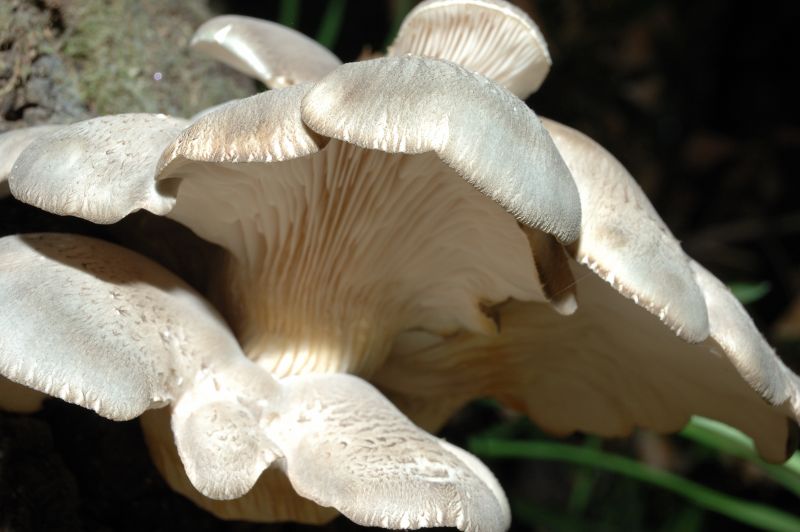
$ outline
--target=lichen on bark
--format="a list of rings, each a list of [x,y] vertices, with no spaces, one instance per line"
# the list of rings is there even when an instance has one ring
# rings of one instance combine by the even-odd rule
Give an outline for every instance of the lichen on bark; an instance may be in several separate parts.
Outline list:
[[[0,131],[42,123],[66,123],[101,114],[128,112],[158,112],[187,117],[201,109],[229,99],[251,94],[256,89],[250,80],[191,52],[188,43],[195,28],[213,14],[205,2],[193,0],[4,0],[0,5]]]

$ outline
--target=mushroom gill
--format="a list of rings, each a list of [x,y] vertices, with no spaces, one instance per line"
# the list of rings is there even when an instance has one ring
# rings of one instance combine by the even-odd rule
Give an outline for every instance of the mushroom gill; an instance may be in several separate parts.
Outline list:
[[[416,155],[387,154],[331,140],[318,154],[273,164],[250,163],[208,166],[183,181],[177,206],[170,216],[231,251],[231,257],[218,282],[225,285],[223,306],[245,352],[275,375],[333,371],[371,374],[383,361],[397,333],[419,329],[443,336],[462,330],[483,334],[495,333],[494,323],[480,308],[513,298],[524,301],[544,301],[526,237],[512,216],[475,189],[431,153]]]

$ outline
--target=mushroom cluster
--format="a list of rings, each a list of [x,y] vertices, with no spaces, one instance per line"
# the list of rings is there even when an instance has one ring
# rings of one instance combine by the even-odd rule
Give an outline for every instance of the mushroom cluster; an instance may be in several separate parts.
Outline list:
[[[693,414],[721,420],[749,434],[764,459],[783,462],[793,450],[800,411],[800,380],[783,365],[725,286],[686,255],[632,178],[615,158],[586,136],[557,122],[539,118],[521,101],[540,86],[551,64],[542,34],[525,13],[502,0],[427,0],[409,13],[386,57],[345,65],[314,41],[274,23],[235,16],[218,17],[201,26],[192,46],[264,82],[271,90],[208,110],[190,119],[144,114],[109,115],[69,125],[23,129],[0,135],[0,176],[16,199],[53,213],[110,225],[141,209],[177,222],[221,249],[225,260],[209,270],[202,294],[164,266],[129,249],[85,236],[45,233],[0,238],[0,375],[0,407],[30,411],[47,394],[80,405],[114,421],[140,417],[153,460],[173,488],[223,518],[325,523],[339,513],[362,525],[406,529],[451,526],[464,530],[503,531],[510,523],[509,505],[497,480],[476,457],[430,434],[468,401],[488,395],[520,410],[552,434],[583,432],[619,437],[640,426],[663,432],[680,430]]]

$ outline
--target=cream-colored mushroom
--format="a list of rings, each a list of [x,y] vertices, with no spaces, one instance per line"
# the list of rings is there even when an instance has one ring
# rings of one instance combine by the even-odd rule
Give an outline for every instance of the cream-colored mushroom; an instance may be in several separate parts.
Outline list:
[[[295,492],[323,506],[333,506],[360,523],[402,527],[450,524],[464,529],[505,527],[509,516],[501,490],[477,460],[419,435],[374,390],[353,377],[313,375],[338,371],[369,375],[381,364],[396,336],[421,330],[440,336],[463,329],[494,335],[495,324],[482,308],[509,298],[546,302],[526,236],[502,204],[523,221],[566,242],[576,237],[580,214],[577,191],[555,148],[533,113],[503,89],[454,65],[409,56],[363,63],[313,87],[303,85],[255,96],[213,111],[179,134],[158,163],[158,182],[143,177],[161,146],[161,137],[141,146],[141,165],[122,165],[116,150],[105,149],[77,158],[66,133],[72,130],[79,145],[87,138],[113,139],[114,124],[128,124],[127,117],[110,117],[58,129],[62,149],[49,153],[48,168],[70,167],[80,180],[94,179],[101,188],[115,171],[128,187],[121,198],[82,192],[81,208],[70,212],[102,222],[144,206],[141,197],[170,200],[180,184],[176,206],[168,215],[231,252],[230,264],[217,281],[226,314],[235,328],[237,343],[214,321],[170,303],[177,281],[170,281],[168,302],[152,289],[169,283],[145,276],[143,284],[125,280],[119,307],[101,274],[135,278],[123,266],[144,260],[98,243],[79,242],[80,253],[40,245],[25,256],[22,243],[10,240],[6,263],[19,254],[32,268],[36,258],[61,253],[46,276],[53,283],[37,283],[41,295],[56,293],[71,307],[41,317],[48,323],[62,313],[69,318],[54,325],[53,345],[1,370],[13,380],[92,408],[113,419],[129,418],[165,404],[172,404],[171,426],[186,478],[204,496],[227,499],[243,496],[275,459],[284,462]],[[397,464],[383,464],[378,485],[333,468],[325,479],[297,465],[310,460],[292,452],[313,438],[293,439],[304,431],[287,424],[326,416],[325,397],[340,404],[333,412],[344,426],[358,427],[364,414],[382,440],[354,441],[347,455],[376,441],[388,441]],[[39,148],[35,143],[21,155],[12,172],[13,191],[49,207],[58,200],[59,188],[47,189],[33,159]],[[142,375],[108,395],[87,369],[99,350],[86,327],[113,341],[101,384],[109,386],[120,378],[124,360],[147,354]],[[353,121],[366,96],[365,80],[383,97],[392,122],[383,138],[370,131],[375,123]],[[411,467],[436,480],[451,497],[439,503],[404,472],[409,454],[436,455]],[[339,132],[310,123],[338,98],[354,102]],[[64,260],[85,269],[90,257],[106,257],[94,280],[59,269]],[[77,344],[66,356],[77,359],[65,373],[51,359],[66,334]],[[30,328],[1,349],[10,365],[15,353],[37,344]],[[304,426],[321,434],[315,448],[325,448],[328,435],[348,433],[316,421]],[[8,322],[35,313],[36,298],[26,307],[9,309]],[[269,422],[276,435],[266,436],[254,419],[273,419],[281,411],[286,422]],[[163,434],[147,435],[156,457],[170,457],[170,450],[159,447]],[[3,278],[13,292],[35,289],[10,273]],[[423,93],[440,99],[410,107],[408,97]],[[160,316],[147,316],[139,306],[124,303],[128,300],[146,301]],[[261,508],[259,519],[268,519],[292,513]],[[192,339],[212,335],[210,354]],[[269,409],[257,415],[241,405],[252,402]],[[413,94],[405,76],[426,81]],[[303,401],[321,411],[311,415],[293,403]],[[315,483],[341,487],[343,494],[319,490]],[[240,383],[244,374],[262,375],[257,384]],[[263,370],[235,357],[239,348]],[[482,124],[492,133],[477,137],[470,130]],[[215,433],[237,435],[236,442],[209,437]],[[468,474],[453,470],[454,464],[467,464]],[[324,135],[352,136],[353,144]],[[399,493],[396,505],[380,508]],[[363,503],[380,511],[365,514]],[[353,401],[340,394],[352,388]],[[156,118],[136,118],[146,125]],[[83,309],[80,294],[89,299]]]
[[[192,124],[164,154],[159,180],[182,179],[178,203],[169,216],[193,229],[198,235],[232,252],[226,284],[230,318],[247,354],[277,375],[317,371],[346,371],[368,376],[380,366],[396,334],[419,329],[443,336],[464,329],[492,335],[496,325],[480,308],[509,299],[545,301],[526,235],[518,228],[518,220],[569,242],[576,237],[580,211],[576,190],[567,170],[535,116],[514,97],[486,80],[451,64],[405,56],[345,65],[311,88],[303,85],[234,102]]]
[[[14,163],[22,152],[36,139],[61,127],[56,125],[43,125],[13,130],[0,134],[0,198],[6,197],[9,193],[8,177]]]
[[[317,80],[341,64],[337,57],[317,42],[294,30],[273,22],[244,16],[224,15],[207,21],[196,31],[191,43],[193,48],[263,82],[269,88],[281,88],[296,84]]]
[[[356,377],[341,374],[297,376],[278,381],[246,358],[221,318],[202,298],[175,276],[147,259],[118,246],[76,235],[41,234],[0,238],[0,299],[19,303],[0,307],[0,321],[7,332],[0,339],[0,373],[18,383],[91,409],[113,420],[131,419],[150,409],[171,404],[171,425],[180,458],[193,485],[206,496],[221,499],[238,498],[251,489],[265,468],[273,467],[283,471],[299,494],[323,506],[334,507],[357,523],[392,528],[454,526],[462,530],[505,530],[511,517],[503,493],[493,476],[479,461],[418,429],[372,387]]]
[[[521,97],[536,89],[550,66],[545,44],[534,24],[511,5],[495,0],[425,1],[410,15],[390,53],[428,54],[446,62],[411,55],[342,66],[327,52],[294,33],[240,18],[215,19],[198,31],[197,46],[272,86],[293,85],[211,109],[192,124],[147,115],[108,117],[61,129],[25,149],[10,173],[14,195],[47,209],[107,224],[141,208],[168,215],[229,252],[228,265],[212,279],[215,309],[171,274],[127,250],[81,237],[43,235],[0,239],[0,298],[14,302],[27,290],[34,296],[0,311],[15,333],[0,340],[0,372],[16,381],[88,407],[116,420],[144,413],[143,428],[156,463],[174,488],[219,515],[260,520],[328,521],[336,508],[358,523],[389,527],[456,526],[464,530],[502,530],[508,526],[508,505],[492,474],[474,457],[417,429],[373,388],[350,372],[378,383],[418,423],[434,429],[469,398],[490,394],[525,412],[555,434],[583,430],[604,435],[622,435],[635,426],[677,431],[693,413],[721,419],[751,434],[765,459],[784,460],[800,405],[797,377],[782,365],[729,292],[707,272],[687,258],[631,178],[613,157],[582,134],[550,121],[541,122],[519,99],[487,78],[493,78]],[[295,61],[280,38],[308,54],[310,69]],[[53,336],[41,336],[28,317],[53,324]],[[118,150],[119,138],[138,151]],[[477,46],[464,55],[459,42]]]
[[[516,95],[524,99],[539,88],[550,69],[551,61],[546,42],[539,28],[523,10],[503,0],[425,0],[408,13],[387,53],[391,56],[413,55],[455,62],[468,70],[478,72],[507,88]],[[339,60],[327,49],[299,32],[272,22],[243,16],[224,15],[210,20],[198,29],[192,41],[195,49],[265,83],[268,87],[279,88],[320,79],[340,65]]]
[[[583,134],[547,119],[545,123],[574,177],[580,193],[583,213],[580,239],[570,249],[570,268],[576,283],[577,311],[569,316],[558,316],[539,304],[510,301],[496,308],[501,333],[492,337],[464,333],[439,344],[412,351],[399,344],[374,379],[418,424],[433,430],[470,398],[491,395],[527,413],[539,426],[558,435],[581,431],[608,436],[626,435],[636,426],[667,432],[680,430],[693,414],[707,416],[739,428],[753,438],[761,456],[771,461],[784,461],[792,451],[800,417],[798,379],[773,353],[734,297],[717,279],[685,256],[636,183],[617,160]]]
[[[153,175],[160,151],[186,126],[187,121],[162,115],[140,114],[124,114],[94,118],[38,134],[14,162],[8,178],[12,194],[18,199],[55,214],[77,216],[96,223],[114,223],[136,210],[145,209],[156,214],[166,214],[174,204],[175,190],[155,183]]]
[[[478,72],[504,86],[516,95],[523,99],[537,90],[549,72],[551,61],[546,42],[538,27],[525,12],[512,4],[499,0],[427,0],[417,5],[405,18],[394,41],[388,51],[389,56],[409,54],[451,61],[461,65],[469,70]]]

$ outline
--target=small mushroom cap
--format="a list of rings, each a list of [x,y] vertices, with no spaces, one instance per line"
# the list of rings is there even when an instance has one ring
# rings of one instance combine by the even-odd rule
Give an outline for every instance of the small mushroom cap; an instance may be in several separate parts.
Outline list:
[[[77,216],[96,223],[113,223],[141,208],[162,216],[174,206],[176,188],[157,185],[154,177],[156,163],[164,148],[188,123],[183,120],[162,115],[142,114],[124,114],[100,117],[61,127],[38,137],[20,154],[11,170],[9,179],[12,193],[17,199],[55,214]]]
[[[158,180],[171,179],[182,165],[189,162],[230,163],[261,162],[277,162],[299,158],[315,153],[320,149],[318,137],[312,133],[302,121],[300,111],[301,102],[311,85],[303,84],[279,90],[266,91],[247,98],[229,102],[201,116],[172,141],[164,150],[157,165]]]
[[[310,430],[298,431],[290,424],[280,438],[292,442],[287,453],[287,474],[297,492],[324,506],[333,506],[357,524],[395,529],[452,526],[464,531],[504,531],[510,525],[510,513],[502,489],[488,469],[475,458],[464,451],[452,452],[452,447],[418,429],[376,390],[365,382],[348,375],[309,375],[284,379],[289,389],[287,419],[305,418]],[[321,423],[336,430],[313,430]]]
[[[55,125],[42,125],[8,131],[0,134],[0,199],[6,196],[10,193],[8,182],[8,178],[12,167],[23,150],[35,140],[44,135],[58,129],[63,126]]]
[[[242,16],[226,15],[213,18],[198,28],[191,42],[193,48],[243,73],[259,80],[272,89],[318,80],[341,64],[337,57],[320,44],[299,32],[273,22]]]
[[[455,62],[468,70],[479,73],[505,87],[523,100],[537,90],[549,72],[551,61],[546,42],[537,25],[519,8],[508,2],[497,0],[427,0],[419,4],[406,16],[388,53],[396,56],[410,54]]]
[[[314,85],[303,100],[302,119],[314,132],[363,147],[393,153],[419,153],[434,150],[441,159],[475,187],[501,205],[522,223],[552,234],[562,242],[569,243],[577,239],[580,229],[580,198],[569,171],[537,116],[514,96],[489,80],[452,63],[412,56],[379,59],[343,65]]]

